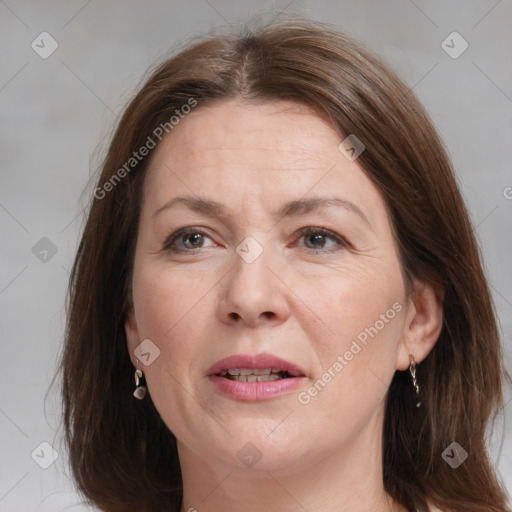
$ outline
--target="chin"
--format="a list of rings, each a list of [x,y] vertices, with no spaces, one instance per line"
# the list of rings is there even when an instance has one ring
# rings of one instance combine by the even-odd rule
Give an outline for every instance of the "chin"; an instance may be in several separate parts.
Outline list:
[[[289,431],[278,432],[279,428],[275,429],[279,422],[274,422],[270,425],[268,420],[256,420],[230,422],[229,430],[233,437],[228,439],[223,435],[224,442],[219,443],[212,439],[208,446],[215,446],[217,460],[222,460],[230,466],[239,469],[250,469],[254,471],[287,472],[304,457],[308,449],[304,444],[304,440],[308,438],[305,432],[290,433]],[[300,451],[296,448],[300,447]]]

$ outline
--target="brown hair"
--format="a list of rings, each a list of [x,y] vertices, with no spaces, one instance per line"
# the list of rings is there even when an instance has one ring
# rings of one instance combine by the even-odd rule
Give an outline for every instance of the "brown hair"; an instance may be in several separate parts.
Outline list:
[[[442,509],[463,512],[506,512],[507,496],[499,482],[486,451],[485,427],[503,405],[502,382],[504,374],[498,331],[490,291],[483,272],[475,236],[447,156],[434,127],[416,97],[379,58],[331,26],[297,17],[268,25],[246,24],[239,34],[225,33],[195,42],[158,67],[126,108],[111,142],[93,200],[70,278],[66,340],[62,360],[64,423],[73,475],[83,496],[105,511],[137,511],[179,510],[182,495],[181,476],[175,438],[160,417],[149,396],[143,402],[133,399],[133,367],[130,361],[123,323],[130,303],[130,286],[143,182],[149,156],[127,168],[134,151],[140,149],[171,116],[192,98],[200,108],[213,102],[237,98],[257,102],[291,100],[308,105],[331,122],[342,138],[354,133],[367,147],[357,160],[386,200],[398,243],[405,279],[419,278],[444,288],[444,323],[438,342],[418,369],[418,383],[423,392],[423,407],[414,408],[414,392],[408,372],[397,371],[389,388],[384,428],[383,470],[385,491],[410,510],[425,509],[427,500]],[[442,452],[455,440],[470,454],[467,460],[454,471],[442,458]]]

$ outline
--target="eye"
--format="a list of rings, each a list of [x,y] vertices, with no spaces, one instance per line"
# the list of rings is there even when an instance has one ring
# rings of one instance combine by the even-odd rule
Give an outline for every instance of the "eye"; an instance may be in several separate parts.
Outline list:
[[[336,248],[345,248],[349,246],[348,242],[343,238],[330,231],[323,228],[309,227],[301,230],[301,239],[304,239],[306,248],[316,250],[321,249],[319,250],[331,249],[331,251],[326,251],[332,253],[332,249],[337,250]],[[326,240],[331,239],[330,243]]]
[[[204,243],[206,238],[211,239],[207,233],[197,228],[191,227],[181,229],[169,236],[164,243],[162,249],[163,251],[172,252],[191,252],[195,249],[199,249],[205,247]]]
[[[181,229],[169,236],[164,243],[162,247],[163,251],[174,253],[185,252],[194,252],[195,250],[213,246],[213,244],[205,245],[205,239],[212,239],[206,232],[198,228],[192,227]],[[304,239],[306,249],[310,249],[316,252],[330,252],[344,248],[349,247],[349,243],[342,237],[324,228],[308,227],[300,230],[301,235],[299,240]]]

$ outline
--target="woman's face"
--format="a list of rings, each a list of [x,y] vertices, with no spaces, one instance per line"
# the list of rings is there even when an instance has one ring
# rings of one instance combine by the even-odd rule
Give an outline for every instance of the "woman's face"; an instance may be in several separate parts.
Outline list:
[[[133,274],[133,313],[125,322],[131,358],[145,373],[150,395],[163,420],[178,439],[180,458],[189,456],[223,465],[280,471],[317,462],[334,453],[346,453],[363,442],[379,443],[386,393],[395,370],[408,368],[408,353],[404,341],[409,311],[396,247],[384,201],[351,154],[340,151],[341,138],[322,119],[306,108],[285,101],[252,106],[232,101],[196,109],[181,121],[154,151],[145,185]]]

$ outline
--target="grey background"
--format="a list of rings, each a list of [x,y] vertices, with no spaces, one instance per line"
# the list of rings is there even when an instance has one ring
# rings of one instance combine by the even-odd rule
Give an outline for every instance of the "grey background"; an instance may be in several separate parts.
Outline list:
[[[144,77],[149,65],[166,54],[175,43],[222,25],[237,25],[255,11],[268,13],[269,20],[284,9],[336,24],[375,50],[394,66],[427,107],[449,150],[480,241],[501,324],[508,369],[512,367],[512,287],[510,222],[512,211],[511,139],[512,133],[512,33],[510,29],[512,2],[505,0],[452,1],[390,0],[238,2],[231,0],[201,0],[186,2],[155,0],[145,2],[84,0],[35,2],[0,0],[0,52],[1,156],[0,220],[2,245],[0,277],[1,350],[0,457],[0,511],[39,511],[80,510],[69,479],[59,425],[59,386],[50,387],[61,345],[65,316],[64,303],[68,276],[83,220],[83,212],[92,183],[113,126],[124,105]],[[502,478],[512,494],[512,400],[499,420],[490,444]],[[42,31],[49,32],[60,46],[48,59],[42,59],[30,46]],[[455,30],[469,43],[469,48],[455,60],[444,51],[440,43]],[[42,262],[31,249],[46,236],[58,251]],[[49,447],[38,447],[43,440],[52,445],[60,457],[46,470],[33,460],[52,462]],[[506,401],[512,399],[512,393],[507,388]]]

